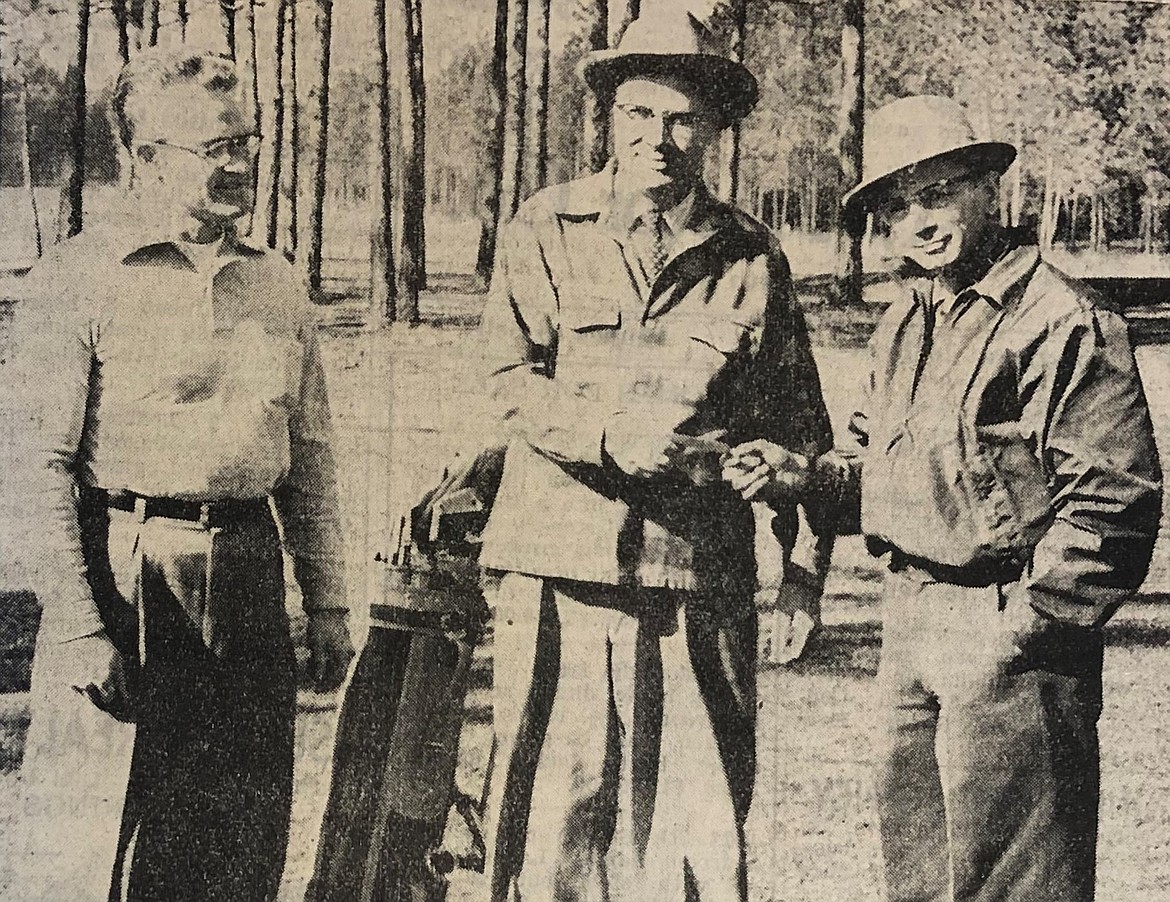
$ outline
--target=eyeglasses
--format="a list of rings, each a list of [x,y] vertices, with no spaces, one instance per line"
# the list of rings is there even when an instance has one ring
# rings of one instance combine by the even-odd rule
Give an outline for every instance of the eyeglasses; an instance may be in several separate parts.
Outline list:
[[[672,132],[676,129],[686,130],[692,132],[699,129],[707,127],[712,123],[710,117],[700,112],[665,112],[661,113],[645,106],[634,104],[617,104],[616,108],[631,122],[648,125],[660,121],[665,128]]]
[[[216,162],[226,159],[251,159],[258,153],[261,140],[258,134],[243,134],[212,139],[193,146],[171,142],[164,139],[155,140],[148,143],[158,146],[173,147],[193,154],[208,162]]]
[[[876,200],[875,210],[888,221],[899,221],[909,213],[911,206],[917,205],[925,209],[938,209],[947,205],[959,197],[965,189],[975,182],[980,174],[974,173],[963,174],[938,180],[911,193],[894,189],[890,189]]]

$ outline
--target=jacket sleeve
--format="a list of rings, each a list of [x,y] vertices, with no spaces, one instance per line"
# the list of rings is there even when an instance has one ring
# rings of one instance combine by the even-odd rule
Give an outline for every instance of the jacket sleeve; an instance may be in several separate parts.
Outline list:
[[[797,301],[788,262],[778,248],[772,247],[767,254],[763,285],[750,282],[747,289],[767,292],[761,343],[749,371],[741,414],[750,421],[741,423],[736,432],[755,435],[815,459],[833,446],[833,434],[805,319]],[[773,520],[773,531],[783,550],[785,579],[810,583],[817,589],[822,588],[829,567],[835,534],[835,514],[814,494],[803,503],[805,518],[800,518],[795,504],[782,505]]]
[[[87,464],[85,448],[98,327],[85,310],[79,309],[68,279],[61,277],[59,262],[47,259],[26,279],[24,296],[18,303],[4,388],[4,417],[7,422],[0,473],[6,528],[16,535],[3,543],[6,551],[15,551],[15,572],[34,590],[43,609],[42,635],[63,642],[98,632],[105,628],[88,581],[79,520],[79,473]]]
[[[1101,626],[1142,583],[1150,562],[1161,510],[1162,476],[1146,400],[1124,322],[1112,312],[1099,310],[1079,313],[1053,329],[1022,374],[1021,389],[1032,405],[1045,405],[1036,418],[1044,423],[1042,452],[1053,498],[1054,521],[1037,545],[1023,582],[1031,604],[1040,612],[1061,621],[1087,626]]]
[[[523,210],[502,230],[498,254],[480,333],[493,417],[503,427],[505,439],[522,438],[543,454],[559,462],[601,465],[605,423],[614,412],[601,403],[575,395],[554,379],[559,326],[556,291],[534,219],[536,215]]]
[[[344,558],[333,431],[324,370],[314,325],[306,323],[302,338],[304,350],[299,399],[290,417],[289,430],[289,472],[272,493],[280,517],[306,612],[329,609],[347,609]]]

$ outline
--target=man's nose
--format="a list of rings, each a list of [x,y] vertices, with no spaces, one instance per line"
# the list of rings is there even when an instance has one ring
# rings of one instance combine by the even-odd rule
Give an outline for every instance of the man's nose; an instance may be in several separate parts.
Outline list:
[[[221,171],[229,173],[238,174],[246,173],[250,167],[250,155],[243,153],[233,153],[226,156],[218,162],[218,167]]]
[[[938,224],[924,207],[918,204],[912,204],[907,214],[907,219],[911,225],[917,238],[930,238],[938,229]]]

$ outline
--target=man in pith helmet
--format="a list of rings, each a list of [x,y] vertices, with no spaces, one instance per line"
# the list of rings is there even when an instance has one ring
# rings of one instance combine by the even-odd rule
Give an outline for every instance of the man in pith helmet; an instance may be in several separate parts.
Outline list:
[[[868,219],[901,264],[895,276],[900,293],[875,330],[869,391],[851,426],[864,448],[855,460],[833,452],[818,457],[763,441],[734,448],[723,475],[747,498],[803,498],[835,503],[845,521],[858,520],[872,551],[884,559],[883,647],[877,687],[880,715],[878,797],[889,899],[1005,902],[1044,899],[1078,902],[1093,899],[1099,792],[1097,720],[1101,710],[1103,625],[1140,584],[1147,570],[1160,515],[1161,474],[1148,411],[1124,321],[1081,284],[1042,261],[1036,247],[999,224],[998,179],[1016,156],[1012,145],[977,139],[961,106],[948,98],[920,96],[897,100],[874,113],[866,128],[864,178],[844,199],[845,213],[856,226]]]
[[[727,445],[760,435],[815,455],[831,445],[829,422],[786,260],[763,226],[712,196],[702,181],[704,154],[723,128],[747,115],[756,100],[757,82],[745,67],[715,49],[715,37],[692,17],[664,12],[633,21],[616,49],[592,53],[582,67],[587,84],[613,109],[614,156],[603,172],[542,191],[526,202],[504,232],[483,327],[491,391],[509,445],[480,560],[495,576],[494,715],[498,746],[489,844],[491,899],[740,900],[745,894],[743,831],[754,775],[755,564],[753,510],[719,479],[719,460]],[[831,540],[809,539],[803,568],[792,561],[798,518],[793,503],[779,504],[774,530],[787,548],[786,593],[818,597]]]

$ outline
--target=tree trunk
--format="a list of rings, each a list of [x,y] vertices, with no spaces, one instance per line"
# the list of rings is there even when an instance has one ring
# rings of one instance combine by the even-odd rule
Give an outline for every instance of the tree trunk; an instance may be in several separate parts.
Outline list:
[[[839,148],[843,190],[852,188],[860,182],[862,171],[864,112],[864,60],[865,0],[844,0],[841,45],[842,67],[842,91],[839,124],[840,143]],[[838,217],[838,239],[839,245],[837,301],[847,304],[861,304],[863,296],[862,248],[864,229],[859,227],[847,228],[843,217]]]
[[[21,112],[20,129],[20,152],[23,181],[26,189],[32,217],[37,258],[43,254],[43,236],[32,175],[28,110],[28,91],[27,78],[22,72],[20,86],[20,108]],[[0,83],[0,93],[4,89]]]
[[[72,237],[82,232],[84,215],[84,203],[83,196],[85,176],[86,122],[88,105],[86,79],[90,10],[90,0],[79,0],[78,5],[76,76],[73,100],[73,126],[70,142],[71,146],[72,166],[67,189],[69,204],[68,236]]]
[[[509,0],[496,0],[495,26],[491,72],[491,83],[494,105],[495,119],[489,139],[488,158],[491,169],[489,175],[490,192],[487,198],[486,218],[481,229],[476,268],[477,275],[485,281],[489,279],[494,261],[502,208],[503,149],[505,141],[507,94],[507,57]]]
[[[298,69],[298,43],[297,39],[298,3],[294,0],[289,7],[288,39],[289,43],[289,94],[291,105],[288,110],[290,131],[289,138],[289,253],[295,256],[300,246],[300,227],[299,223],[300,195],[300,164],[301,154],[300,113]]]
[[[322,285],[322,263],[324,210],[327,176],[330,69],[333,0],[317,0],[317,14],[315,18],[315,36],[320,52],[320,66],[318,74],[318,95],[317,99],[318,117],[317,147],[314,163],[308,239],[309,243],[307,262],[308,282],[311,295],[315,300],[319,297]]]
[[[246,30],[248,41],[248,63],[246,70],[252,107],[253,131],[258,136],[263,134],[263,110],[259,90],[259,69],[257,51],[256,0],[247,0],[244,7]],[[249,234],[253,233],[257,206],[255,200],[259,197],[260,185],[260,173],[259,160],[255,160],[252,169],[252,195],[254,202],[249,218]],[[158,0],[154,1],[157,9]]]
[[[528,155],[525,194],[531,194],[545,186],[547,178],[548,132],[548,110],[550,63],[549,31],[551,8],[551,0],[536,0],[537,4],[535,33],[532,38],[532,56],[535,61],[535,79],[529,131],[531,138],[531,147]]]
[[[1023,201],[1023,163],[1022,156],[1023,152],[1021,144],[1017,142],[1017,147],[1021,148],[1018,152],[1017,157],[1013,164],[1011,180],[1011,190],[1009,224],[1012,228],[1018,228],[1021,222]]]
[[[781,232],[787,227],[791,188],[791,179],[789,170],[786,163],[784,175],[784,183],[782,193],[777,225]]]
[[[189,19],[188,0],[177,0],[178,6],[178,19],[180,26],[181,41],[185,43],[187,39],[187,27]]]
[[[268,247],[276,249],[279,224],[279,199],[281,184],[285,118],[284,53],[287,19],[290,13],[290,0],[279,0],[276,12],[274,93],[273,98],[274,118],[270,180],[267,200],[266,235]]]
[[[117,31],[119,56],[124,66],[130,58],[129,46],[128,13],[127,0],[112,0],[111,10],[115,21]]]
[[[160,10],[161,0],[151,0],[149,19],[149,33],[148,42],[150,46],[157,46],[159,37],[160,21],[161,8]]]
[[[726,130],[720,143],[720,161],[719,184],[721,193],[728,202],[735,203],[739,193],[741,146],[741,123],[737,121]],[[735,22],[731,51],[735,59],[742,62],[744,58],[744,45],[746,33],[747,0],[737,0],[733,11]]]
[[[378,59],[377,85],[378,89],[378,140],[375,150],[375,163],[379,192],[371,244],[371,303],[383,323],[393,323],[398,317],[398,294],[393,247],[393,175],[391,162],[392,142],[391,108],[386,0],[374,0],[374,11]]]
[[[614,0],[612,6],[617,6],[616,13],[611,9],[609,17],[609,46],[616,46],[631,21],[640,15],[640,0]]]
[[[237,58],[236,33],[236,13],[235,0],[220,0],[220,10],[228,54],[234,62]]]
[[[134,51],[141,51],[143,44],[143,33],[147,25],[146,0],[130,0],[128,16],[130,25],[134,27]]]
[[[609,112],[608,105],[590,90],[586,90],[586,112],[584,120],[584,144],[588,171],[599,172],[604,166],[608,157],[608,144]],[[600,50],[608,46],[608,3],[604,0],[587,0],[585,5],[589,23],[588,44],[590,50]]]
[[[506,126],[504,134],[501,203],[501,219],[510,219],[515,213],[522,199],[527,81],[526,62],[528,19],[528,0],[509,0],[508,29]]]
[[[1052,233],[1053,229],[1051,217],[1054,171],[1054,159],[1050,150],[1046,155],[1044,185],[1042,196],[1039,238],[1041,246],[1046,249],[1050,249],[1052,245]]]
[[[425,212],[427,197],[425,171],[425,92],[421,0],[402,0],[405,30],[407,104],[403,105],[403,133],[402,250],[399,276],[401,280],[398,319],[412,323],[418,322],[419,294],[426,282],[425,243]]]

